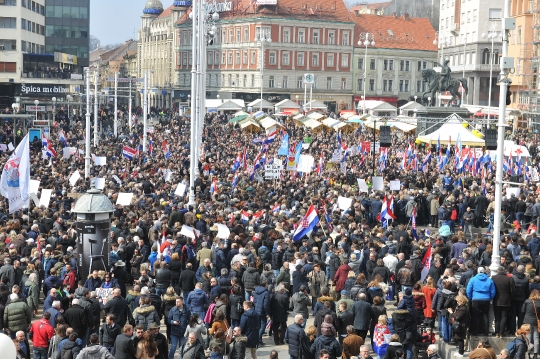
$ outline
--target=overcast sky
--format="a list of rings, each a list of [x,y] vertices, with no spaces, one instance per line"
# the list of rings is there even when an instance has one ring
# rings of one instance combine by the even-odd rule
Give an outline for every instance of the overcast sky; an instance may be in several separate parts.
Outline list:
[[[91,0],[90,5],[90,34],[97,37],[101,41],[101,45],[120,43],[130,39],[136,39],[136,33],[140,26],[142,13],[146,0]],[[162,0],[164,7],[172,5],[173,0]]]

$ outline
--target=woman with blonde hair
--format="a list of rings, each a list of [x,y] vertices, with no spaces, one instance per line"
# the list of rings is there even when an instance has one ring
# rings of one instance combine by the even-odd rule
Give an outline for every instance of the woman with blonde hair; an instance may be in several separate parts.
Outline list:
[[[377,324],[374,329],[373,334],[372,344],[373,350],[377,355],[378,359],[382,359],[385,355],[388,347],[389,342],[384,339],[390,336],[391,333],[387,324],[388,320],[387,315],[379,315]]]
[[[464,351],[464,341],[466,337],[466,332],[469,325],[469,318],[467,306],[468,301],[466,297],[462,295],[459,295],[455,298],[457,305],[456,309],[448,308],[448,312],[451,313],[452,322],[453,338],[457,341],[458,345],[458,355],[463,357]]]
[[[154,339],[153,335],[150,331],[146,331],[143,335],[143,338],[139,342],[137,346],[136,359],[154,359],[159,353],[156,342]]]
[[[534,353],[534,359],[535,359],[539,353],[540,341],[540,336],[538,330],[538,324],[537,319],[540,319],[538,315],[540,312],[540,293],[537,289],[532,290],[528,299],[524,303],[521,309],[522,314],[524,315],[523,320],[523,324],[528,324],[530,327],[530,333],[528,337],[529,341],[530,342],[534,343],[533,351]]]
[[[529,343],[528,337],[530,336],[531,332],[531,324],[523,324],[515,333],[516,336],[514,340],[515,346],[515,351],[514,355],[512,359],[525,359]]]
[[[317,328],[314,326],[310,326],[306,331],[306,335],[302,336],[300,340],[300,357],[304,359],[315,359],[314,353],[311,352],[311,346],[314,342],[316,338],[317,334]]]
[[[171,286],[167,288],[166,292],[163,297],[161,311],[161,313],[163,313],[164,318],[168,318],[169,312],[175,305],[176,307],[176,299],[178,298],[172,286]],[[170,340],[171,336],[171,325],[167,319],[165,319],[166,327],[166,332],[168,340]]]

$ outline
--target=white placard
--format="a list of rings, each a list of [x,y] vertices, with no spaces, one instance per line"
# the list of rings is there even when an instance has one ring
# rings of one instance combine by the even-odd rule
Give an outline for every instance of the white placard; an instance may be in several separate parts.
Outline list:
[[[229,228],[226,225],[222,224],[216,224],[217,228],[218,226],[218,231],[216,235],[218,238],[225,239],[229,238],[230,232]]]
[[[338,205],[341,210],[346,210],[350,208],[352,203],[352,199],[340,196],[339,198],[338,196]]]
[[[96,166],[105,166],[107,161],[106,162],[107,158],[105,157],[95,156],[94,158],[94,162]]]
[[[119,193],[117,199],[116,204],[119,205],[128,206],[130,205],[133,198],[133,193]]]
[[[29,193],[29,197],[34,201],[35,205],[35,206],[39,207],[40,203],[40,201],[38,197],[33,193]]]
[[[278,158],[274,158],[273,163],[274,165],[283,166],[283,162],[282,160]]]
[[[365,180],[366,179],[363,179],[357,178],[357,180],[359,188],[359,192],[364,192],[368,193],[369,192],[369,188]]]
[[[383,177],[377,176],[375,176],[371,179],[373,179],[373,190],[378,191],[382,191],[384,188]]]
[[[175,195],[182,197],[184,196],[186,189],[186,184],[180,183],[179,183],[175,191]]]
[[[76,182],[81,178],[79,171],[77,169],[71,176],[69,180],[71,186],[75,186]]]
[[[50,200],[52,193],[52,189],[42,189],[41,194],[40,202],[40,206],[42,206],[46,208],[48,208]]]
[[[195,239],[196,238],[195,234],[196,232],[199,237],[200,233],[201,232],[191,227],[184,225],[183,225],[181,229],[181,230],[180,234],[190,238]]]
[[[69,147],[65,147],[61,150],[63,151],[63,158],[65,159],[69,159],[71,155],[71,148]]]
[[[40,181],[38,180],[33,180],[31,179],[29,183],[28,192],[30,194],[37,194],[39,189]]]
[[[280,177],[281,171],[283,170],[283,166],[281,165],[277,165],[271,164],[273,165],[265,165],[265,179],[279,179]]]
[[[8,144],[8,149],[11,151],[13,151],[15,148],[11,142]]]
[[[305,173],[309,173],[312,171],[314,163],[314,157],[310,155],[300,155],[300,158],[298,163],[297,170],[299,172]]]
[[[5,152],[9,149],[8,148],[7,145],[4,144],[0,144],[0,151]]]
[[[340,165],[340,170],[342,174],[346,174],[347,170],[347,163],[345,162],[341,162]]]
[[[122,185],[122,183],[120,179],[117,175],[114,175],[112,176],[119,185]]]
[[[331,162],[340,162],[342,158],[342,151],[339,149],[335,149],[332,156]]]
[[[302,145],[302,149],[306,149],[305,150],[309,149],[310,145],[310,143],[303,143]]]
[[[49,159],[49,157],[47,155],[47,150],[42,150],[42,158],[45,159]]]
[[[518,197],[519,197],[520,192],[520,188],[518,187],[516,188],[506,188],[506,198],[508,199],[510,198],[512,193],[515,194],[516,199]]]
[[[170,181],[171,177],[173,173],[174,172],[168,169],[167,168],[164,172],[164,181],[166,182]]]
[[[401,182],[398,180],[394,180],[390,181],[390,190],[393,191],[400,191],[401,187]]]
[[[105,186],[105,178],[94,178],[94,182],[95,186],[96,189],[103,190]]]

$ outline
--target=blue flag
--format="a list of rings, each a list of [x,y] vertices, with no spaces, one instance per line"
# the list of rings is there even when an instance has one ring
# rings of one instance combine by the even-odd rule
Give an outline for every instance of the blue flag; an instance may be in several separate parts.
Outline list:
[[[303,141],[300,141],[296,147],[295,163],[297,164],[299,163],[299,159],[301,154]]]
[[[280,155],[287,156],[289,152],[289,137],[287,133],[283,136],[282,141],[282,143],[279,149],[278,150],[278,156]]]

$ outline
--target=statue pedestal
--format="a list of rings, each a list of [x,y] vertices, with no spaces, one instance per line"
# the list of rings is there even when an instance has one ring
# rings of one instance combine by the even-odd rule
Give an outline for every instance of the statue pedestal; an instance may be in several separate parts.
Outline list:
[[[422,109],[418,109],[416,113],[417,121],[417,135],[427,135],[439,129],[444,124],[446,119],[454,114],[460,117],[465,121],[469,121],[473,113],[464,107],[426,107]]]

